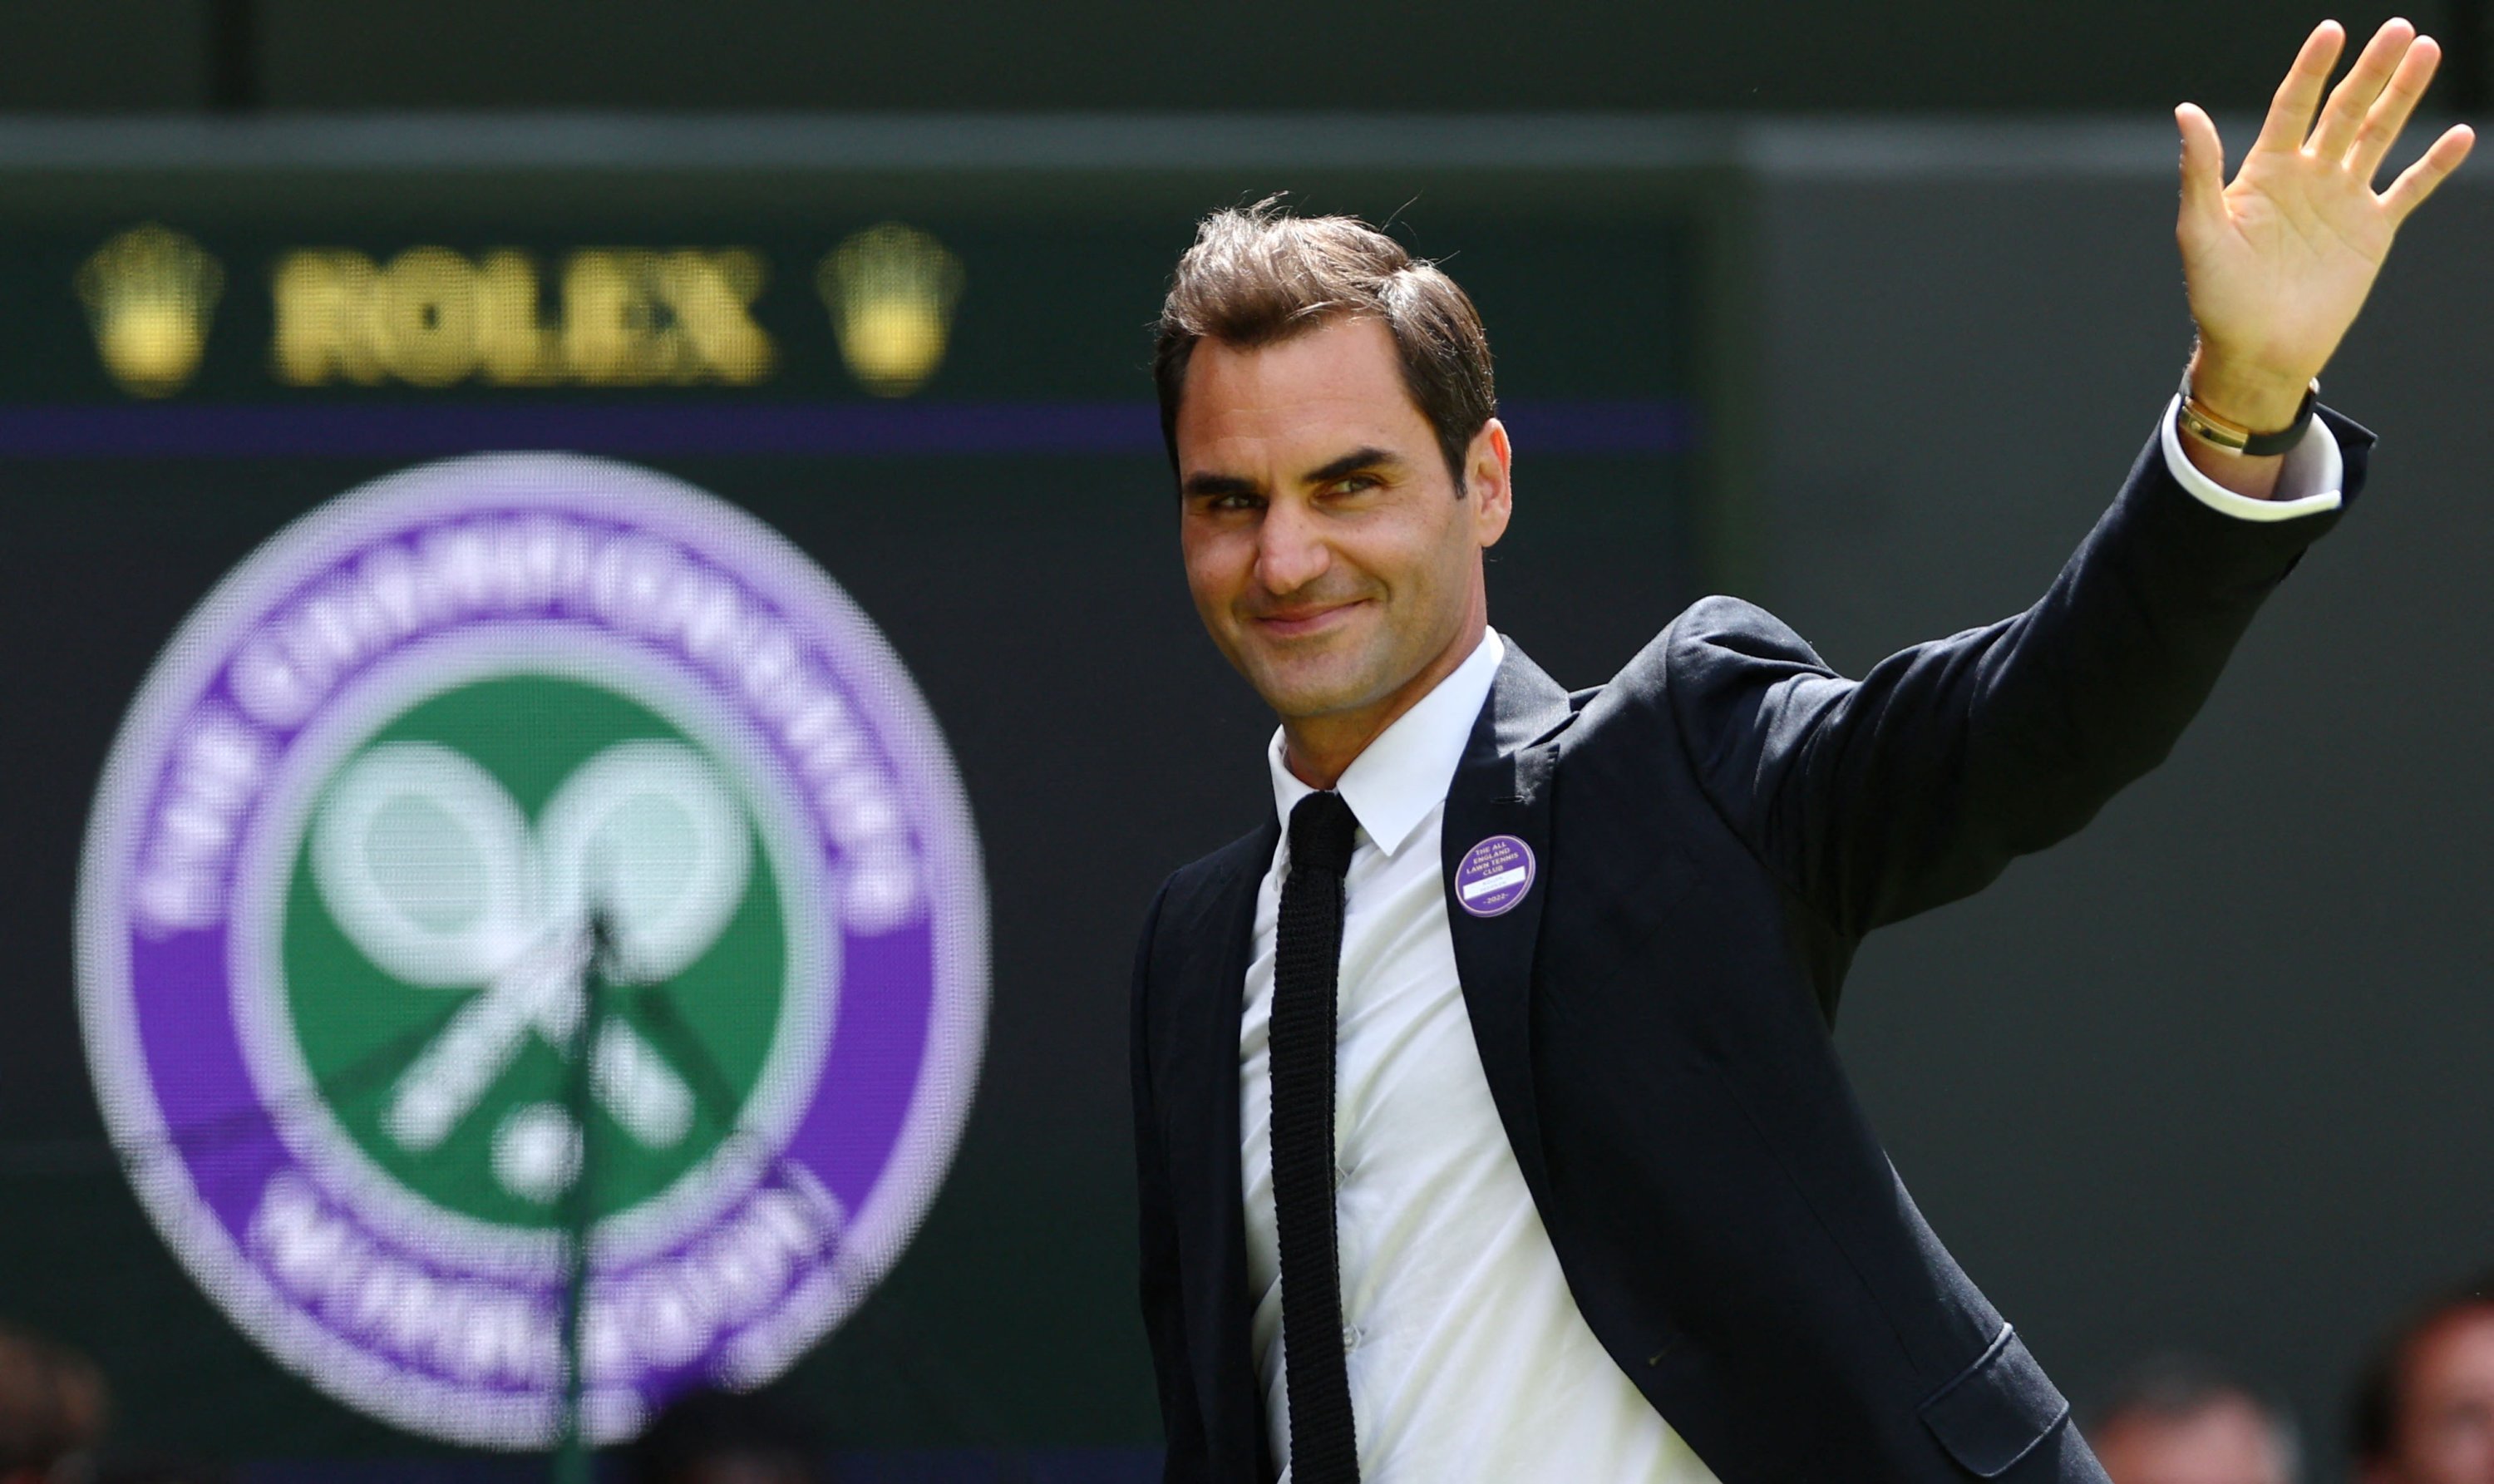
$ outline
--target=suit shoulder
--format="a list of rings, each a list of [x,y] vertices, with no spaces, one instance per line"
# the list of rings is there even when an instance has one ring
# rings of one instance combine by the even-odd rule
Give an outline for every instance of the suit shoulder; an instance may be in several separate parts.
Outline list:
[[[1161,931],[1192,925],[1206,908],[1227,897],[1242,880],[1258,881],[1268,867],[1277,833],[1271,825],[1252,831],[1217,850],[1177,868],[1166,878],[1157,896],[1156,919]]]
[[[1802,636],[1771,613],[1748,600],[1718,594],[1703,598],[1685,611],[1658,641],[1669,661],[1677,667],[1801,666],[1824,672],[1826,664]]]
[[[1609,712],[1658,706],[1667,693],[1676,693],[1681,704],[1700,698],[1760,689],[1798,674],[1826,676],[1832,673],[1818,654],[1796,631],[1763,608],[1742,599],[1715,594],[1691,604],[1631,660],[1586,710],[1589,721],[1604,719]]]
[[[1272,835],[1271,829],[1259,827],[1200,859],[1176,868],[1167,879],[1164,890],[1175,900],[1227,882],[1235,872],[1253,867],[1260,871],[1268,864]]]
[[[1830,679],[1834,672],[1797,632],[1764,609],[1742,599],[1718,595],[1690,604],[1582,709],[1569,749],[1578,753],[1622,748],[1637,753],[1667,739],[1703,766],[1728,743],[1752,733],[1786,682]]]

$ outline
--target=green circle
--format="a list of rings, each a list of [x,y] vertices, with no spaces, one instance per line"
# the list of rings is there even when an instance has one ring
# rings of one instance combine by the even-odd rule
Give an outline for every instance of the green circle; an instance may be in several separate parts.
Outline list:
[[[525,1106],[564,1101],[573,1083],[563,1051],[532,1028],[506,1068],[439,1144],[420,1151],[402,1148],[382,1125],[399,1078],[483,985],[430,989],[401,983],[371,961],[335,923],[315,884],[308,830],[286,892],[280,953],[286,1001],[305,1064],[332,1114],[362,1152],[390,1176],[436,1205],[470,1218],[521,1230],[557,1230],[565,1221],[564,1201],[532,1199],[505,1190],[494,1171],[494,1136],[505,1118]],[[681,974],[660,984],[606,988],[603,1006],[668,1064],[694,1098],[691,1129],[670,1148],[646,1146],[594,1100],[586,1134],[592,1215],[602,1218],[656,1197],[710,1157],[732,1131],[769,1058],[786,992],[789,953],[776,877],[748,818],[753,862],[744,897],[714,943]],[[494,776],[532,824],[565,781],[600,751],[624,741],[660,740],[709,751],[654,712],[617,691],[566,677],[516,673],[469,683],[434,695],[390,720],[338,766],[341,772],[371,747],[392,742],[430,742],[461,752]]]

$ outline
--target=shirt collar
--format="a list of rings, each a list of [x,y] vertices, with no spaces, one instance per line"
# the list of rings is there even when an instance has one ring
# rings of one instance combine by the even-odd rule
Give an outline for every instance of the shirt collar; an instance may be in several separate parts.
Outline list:
[[[1444,801],[1506,651],[1501,636],[1487,628],[1473,653],[1376,739],[1351,763],[1336,787],[1372,843],[1387,857],[1395,855],[1429,812]],[[1292,774],[1285,762],[1285,735],[1278,727],[1268,745],[1267,758],[1277,812],[1286,832],[1293,807],[1315,790]]]

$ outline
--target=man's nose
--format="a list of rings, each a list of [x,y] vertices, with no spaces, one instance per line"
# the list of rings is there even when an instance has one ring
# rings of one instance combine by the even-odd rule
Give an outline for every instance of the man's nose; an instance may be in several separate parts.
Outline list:
[[[1256,575],[1262,587],[1275,595],[1288,595],[1323,576],[1330,564],[1330,552],[1312,515],[1293,501],[1277,501],[1269,506],[1260,529]]]

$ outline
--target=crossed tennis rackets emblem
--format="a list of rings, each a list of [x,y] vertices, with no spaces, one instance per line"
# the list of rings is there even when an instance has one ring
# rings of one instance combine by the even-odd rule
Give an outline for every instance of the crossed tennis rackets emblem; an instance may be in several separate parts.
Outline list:
[[[593,910],[604,916],[613,953],[643,983],[662,982],[685,971],[720,937],[744,897],[752,861],[745,811],[709,762],[682,742],[642,739],[616,743],[593,756],[560,785],[532,825],[498,780],[465,753],[432,742],[387,742],[360,756],[337,778],[313,826],[312,863],[317,890],[344,933],[379,969],[418,989],[473,993],[391,1085],[380,1127],[403,1150],[434,1149],[479,1107],[534,1034],[568,1053],[585,1015]],[[592,1094],[632,1138],[653,1149],[672,1148],[688,1134],[696,1105],[686,1078],[622,1017],[606,1016],[591,1055]],[[550,1200],[570,1178],[561,1153],[506,1162],[498,1143],[496,1172],[505,1189],[533,1200]],[[514,1126],[537,1142],[578,1138],[559,1110],[543,1105],[515,1116]]]

